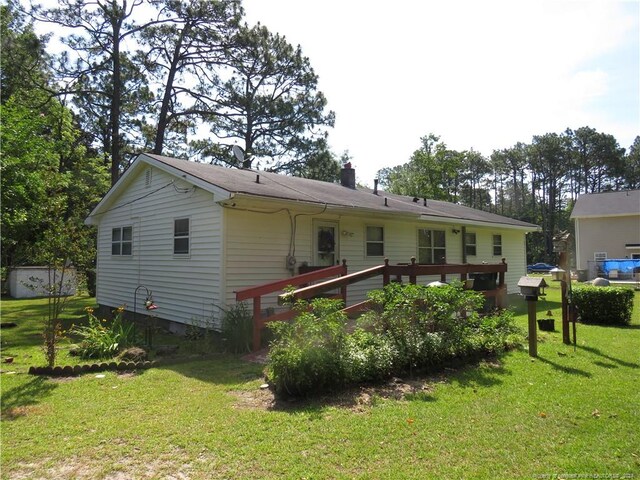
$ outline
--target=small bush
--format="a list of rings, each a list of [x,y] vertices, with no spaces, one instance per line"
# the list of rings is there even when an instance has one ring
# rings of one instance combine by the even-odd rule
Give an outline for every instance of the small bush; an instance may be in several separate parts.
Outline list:
[[[298,302],[295,307],[300,314],[290,323],[280,322],[272,322],[268,325],[274,332],[276,339],[272,341],[267,369],[267,377],[274,386],[277,393],[296,396],[329,390],[344,384],[347,378],[345,366],[346,346],[346,329],[347,317],[341,310],[343,304],[339,301],[324,299],[314,299],[310,305],[306,302]]]
[[[229,309],[225,311],[222,320],[222,336],[226,343],[226,348],[232,353],[245,353],[251,351],[251,347],[253,328],[253,318],[245,303],[241,302],[234,305]]]
[[[607,287],[581,286],[573,289],[572,296],[572,301],[576,308],[581,322],[590,324],[619,325],[626,325],[630,324],[633,306],[634,293],[632,289],[620,287]]]
[[[88,319],[89,325],[75,326],[71,329],[71,333],[76,335],[81,339],[75,351],[81,358],[111,358],[117,355],[120,351],[136,344],[134,323],[128,322],[124,323],[122,317],[124,309],[123,307],[116,309],[114,317],[111,321],[105,319],[99,320],[93,313],[93,309],[87,307]]]
[[[356,329],[353,333],[347,336],[344,356],[346,381],[349,383],[357,383],[381,380],[389,377],[393,372],[397,351],[387,336],[379,335],[360,329]]]
[[[471,319],[477,317],[477,313],[470,313],[470,319],[461,319],[461,311],[473,312],[483,305],[483,295],[477,292],[463,290],[460,282],[450,285],[436,288],[417,285],[390,284],[382,290],[370,292],[369,297],[373,304],[373,309],[362,316],[361,324],[379,334],[388,337],[396,353],[393,366],[397,372],[410,371],[415,368],[423,368],[439,364],[445,359],[455,356],[457,347],[463,340],[465,328]]]

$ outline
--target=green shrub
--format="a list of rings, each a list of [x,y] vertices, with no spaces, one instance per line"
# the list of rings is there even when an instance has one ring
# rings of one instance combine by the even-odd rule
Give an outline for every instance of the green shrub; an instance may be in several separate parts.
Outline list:
[[[415,368],[423,368],[438,364],[456,354],[457,345],[461,342],[466,326],[471,319],[478,317],[475,311],[482,306],[484,298],[480,293],[463,289],[461,282],[435,288],[416,285],[390,284],[382,290],[370,292],[369,297],[373,304],[372,310],[361,318],[362,325],[378,334],[388,337],[395,351],[394,369],[398,371],[410,371]],[[461,319],[461,312],[469,312],[469,319]]]
[[[266,375],[279,394],[306,395],[316,392],[336,389],[348,384],[354,384],[385,379],[391,375],[411,373],[415,369],[425,369],[442,364],[455,358],[466,358],[499,353],[522,342],[523,336],[513,322],[511,312],[504,312],[488,317],[481,317],[471,310],[482,307],[483,297],[477,292],[464,290],[460,284],[434,288],[412,285],[391,284],[383,290],[371,292],[369,296],[373,301],[372,309],[361,317],[358,327],[351,333],[346,332],[347,318],[341,310],[342,302],[323,299],[313,301],[310,306],[303,302],[296,305],[300,313],[291,323],[275,322],[270,325],[276,337],[272,344]],[[459,312],[467,312],[464,318]]]
[[[135,328],[133,322],[123,322],[122,316],[125,309],[121,307],[116,310],[113,319],[109,321],[105,319],[99,320],[93,313],[93,309],[87,307],[88,319],[88,325],[75,326],[71,329],[71,333],[79,337],[80,341],[76,350],[77,354],[83,358],[111,358],[117,355],[120,351],[136,344]]]
[[[626,325],[630,323],[632,314],[634,293],[632,289],[621,287],[608,287],[580,286],[573,289],[571,300],[577,309],[580,321],[584,323],[595,324]]]
[[[307,395],[314,392],[330,390],[345,384],[347,378],[345,369],[346,331],[347,316],[341,311],[342,305],[340,301],[325,299],[315,299],[309,304],[305,302],[298,302],[295,307],[300,314],[290,323],[282,322],[272,322],[268,324],[275,334],[275,339],[272,341],[267,369],[267,377],[274,386],[277,393],[292,395]]]
[[[222,335],[223,339],[226,343],[226,349],[232,353],[245,353],[251,351],[251,346],[253,330],[253,318],[251,313],[244,302],[234,304],[230,309],[224,311],[222,319]]]
[[[387,378],[393,373],[395,360],[397,356],[397,351],[387,336],[375,334],[359,328],[347,336],[344,356],[346,381],[354,384],[371,381],[377,381]]]

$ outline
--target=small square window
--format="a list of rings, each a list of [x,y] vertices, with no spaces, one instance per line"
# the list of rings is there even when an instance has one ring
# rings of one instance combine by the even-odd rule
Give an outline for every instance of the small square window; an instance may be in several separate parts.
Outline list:
[[[117,256],[132,256],[132,245],[133,243],[132,226],[126,227],[118,227],[112,229],[112,255]]]

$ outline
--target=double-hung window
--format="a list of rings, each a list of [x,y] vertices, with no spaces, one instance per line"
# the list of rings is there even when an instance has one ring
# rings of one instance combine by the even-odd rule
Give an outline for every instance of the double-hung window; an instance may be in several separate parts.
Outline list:
[[[366,256],[384,256],[384,231],[383,227],[377,226],[366,226]]]
[[[442,264],[446,263],[446,235],[444,230],[418,229],[418,263],[423,264]]]
[[[502,256],[502,235],[496,234],[495,233],[492,237],[493,249],[493,255],[496,256]]]
[[[476,256],[477,254],[476,233],[465,233],[465,254],[469,256]]]
[[[174,246],[173,251],[175,255],[189,255],[190,251],[190,219],[188,218],[174,219]]]
[[[117,256],[132,256],[132,246],[133,242],[132,237],[132,226],[128,226],[124,227],[112,228],[112,255]]]

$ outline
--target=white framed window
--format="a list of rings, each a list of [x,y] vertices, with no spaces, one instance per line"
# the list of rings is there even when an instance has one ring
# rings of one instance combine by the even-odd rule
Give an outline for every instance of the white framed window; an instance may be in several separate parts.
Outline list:
[[[418,264],[442,264],[446,263],[446,234],[444,230],[418,229]]]
[[[594,252],[594,260],[597,261],[603,261],[607,259],[607,252]]]
[[[498,234],[493,234],[492,237],[493,255],[496,256],[502,256],[502,235]]]
[[[468,256],[476,256],[477,252],[476,233],[471,232],[467,232],[464,237],[465,253]]]
[[[124,227],[120,227],[112,228],[112,238],[111,242],[112,246],[112,256],[132,256],[132,250],[133,241],[132,236],[132,226],[126,226]]]
[[[174,219],[174,232],[173,251],[174,255],[190,255],[190,218],[181,218],[179,219]]]
[[[380,226],[366,226],[366,256],[384,256],[384,228]]]

